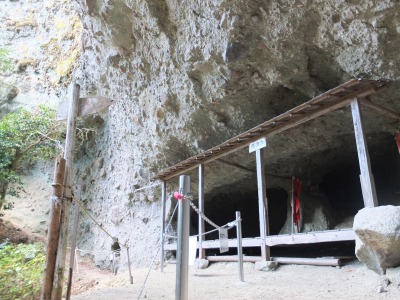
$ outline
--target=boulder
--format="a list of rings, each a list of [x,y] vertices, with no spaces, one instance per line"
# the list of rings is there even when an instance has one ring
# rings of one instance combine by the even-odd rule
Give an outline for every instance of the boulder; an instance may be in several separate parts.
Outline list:
[[[356,234],[356,257],[370,269],[381,275],[386,274],[386,269],[400,266],[400,207],[396,206],[382,206],[373,208],[365,208],[359,211],[355,217],[353,228]]]
[[[278,266],[278,263],[275,261],[257,261],[255,264],[255,269],[259,270],[260,271],[271,271],[275,270]]]
[[[398,268],[388,268],[386,271],[386,277],[391,284],[398,286],[400,286],[400,267],[396,267]]]
[[[209,265],[209,261],[205,259],[196,259],[194,264],[196,269],[206,269]]]

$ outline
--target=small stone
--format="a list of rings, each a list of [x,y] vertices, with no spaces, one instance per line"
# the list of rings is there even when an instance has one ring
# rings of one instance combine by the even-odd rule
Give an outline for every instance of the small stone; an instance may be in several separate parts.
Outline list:
[[[255,269],[266,272],[268,271],[272,271],[278,268],[278,263],[274,261],[259,261],[255,263]]]
[[[400,267],[396,267],[398,268],[388,268],[386,271],[386,277],[391,284],[398,286],[400,285]]]
[[[377,287],[377,293],[381,293],[385,292],[385,288],[381,285]]]
[[[196,268],[197,269],[206,269],[209,265],[209,261],[205,259],[196,259],[194,263],[194,265]]]

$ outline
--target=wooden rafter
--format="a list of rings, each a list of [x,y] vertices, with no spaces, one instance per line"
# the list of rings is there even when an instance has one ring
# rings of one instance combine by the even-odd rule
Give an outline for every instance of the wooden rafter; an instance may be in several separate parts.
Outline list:
[[[200,164],[208,163],[245,147],[251,143],[263,137],[271,136],[316,118],[327,113],[349,105],[350,101],[357,97],[365,97],[375,93],[387,87],[387,82],[382,81],[364,80],[353,79],[310,100],[292,109],[285,113],[271,119],[219,145],[164,170],[150,180],[161,180],[165,181],[182,174],[195,168]]]

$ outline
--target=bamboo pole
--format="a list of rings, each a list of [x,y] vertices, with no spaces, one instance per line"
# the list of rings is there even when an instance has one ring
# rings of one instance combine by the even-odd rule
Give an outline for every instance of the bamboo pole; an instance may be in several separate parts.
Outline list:
[[[55,171],[53,187],[53,198],[51,202],[51,209],[49,226],[48,235],[48,239],[46,253],[46,263],[44,273],[44,277],[41,295],[41,299],[50,299],[52,291],[53,285],[55,265],[56,265],[57,250],[59,238],[60,221],[61,213],[61,203],[55,200],[62,197],[63,185],[65,173],[65,164],[66,162],[64,158],[57,158],[55,164]]]
[[[66,174],[64,182],[63,198],[67,199],[62,201],[62,214],[61,218],[59,242],[57,254],[57,258],[54,282],[52,296],[52,298],[57,300],[62,298],[62,291],[64,278],[65,262],[67,248],[68,232],[69,214],[70,210],[72,193],[71,188],[73,181],[73,166],[75,142],[76,130],[76,125],[79,106],[79,102],[80,86],[74,82],[73,89],[73,97],[69,107],[69,111],[67,125],[67,131],[64,157],[66,161]]]
[[[76,244],[78,227],[79,211],[79,206],[76,202],[75,205],[74,220],[72,238],[71,244],[69,273],[68,274],[68,280],[67,291],[66,300],[70,300],[71,293],[72,287],[72,281],[75,258],[76,250],[75,252]],[[76,198],[80,201],[81,195],[80,187],[77,192]]]

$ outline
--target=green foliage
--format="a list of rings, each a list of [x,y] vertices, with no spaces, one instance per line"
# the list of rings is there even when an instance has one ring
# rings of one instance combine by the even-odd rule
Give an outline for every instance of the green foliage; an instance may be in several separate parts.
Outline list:
[[[0,244],[0,299],[6,300],[23,299],[38,299],[40,294],[41,284],[45,262],[45,252],[43,244],[20,244],[16,245]]]
[[[62,128],[55,120],[56,115],[55,111],[44,106],[39,106],[37,110],[32,113],[22,108],[13,113],[8,114],[0,120],[0,209],[4,201],[6,193],[10,194],[17,195],[20,187],[20,177],[21,171],[40,159],[48,159],[55,155]],[[10,183],[16,183],[11,188]]]
[[[10,58],[9,57],[9,51],[5,48],[0,48],[0,74],[11,72],[14,68],[14,64]]]

